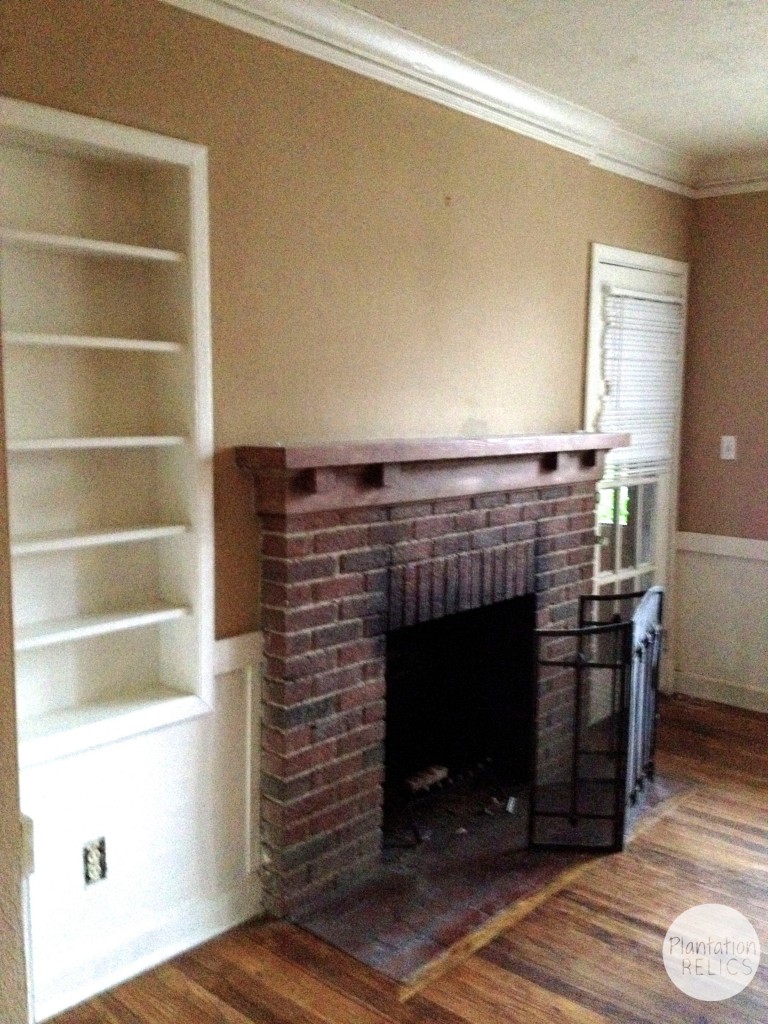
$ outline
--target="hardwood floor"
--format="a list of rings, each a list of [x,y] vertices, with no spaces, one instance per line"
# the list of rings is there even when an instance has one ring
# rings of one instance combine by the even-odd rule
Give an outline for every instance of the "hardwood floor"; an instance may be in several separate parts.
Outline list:
[[[662,939],[675,916],[697,903],[712,902],[734,905],[751,919],[765,949],[768,945],[768,717],[713,705],[673,699],[665,701],[659,738],[659,762],[663,774],[690,781],[690,787],[636,835],[626,852],[598,860],[522,921],[403,1001],[394,983],[294,926],[282,923],[247,924],[55,1019],[55,1024],[456,1024],[727,1024],[762,1024],[768,1020],[768,981],[764,967],[742,993],[724,1002],[700,1002],[683,995],[669,982],[661,958]]]

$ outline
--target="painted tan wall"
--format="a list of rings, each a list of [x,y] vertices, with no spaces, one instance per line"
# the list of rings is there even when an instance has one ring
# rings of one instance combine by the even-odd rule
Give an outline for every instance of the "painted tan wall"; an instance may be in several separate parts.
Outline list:
[[[682,443],[682,480],[680,502],[680,526],[683,531],[768,540],[768,263],[768,191],[697,201],[691,277],[691,309],[688,344]],[[719,439],[724,433],[737,436],[737,461],[719,460]]]
[[[23,931],[21,901],[20,820],[18,785],[17,752],[10,601],[6,472],[2,380],[2,368],[0,364],[0,1020],[9,1024],[23,1024],[27,1021]]]
[[[239,443],[564,430],[580,427],[589,245],[594,241],[686,259],[690,202],[592,168],[576,157],[149,0],[3,0],[1,93],[200,142],[210,149],[217,497],[217,631],[228,636],[255,626],[256,589],[255,536],[247,487],[234,468],[231,447]]]

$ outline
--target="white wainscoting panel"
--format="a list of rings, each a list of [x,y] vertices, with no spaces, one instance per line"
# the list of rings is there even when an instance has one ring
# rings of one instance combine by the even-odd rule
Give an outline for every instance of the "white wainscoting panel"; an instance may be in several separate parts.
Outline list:
[[[677,536],[675,686],[677,692],[753,710],[768,712],[768,542],[681,532]]]
[[[33,982],[36,1020],[40,1021],[123,981],[262,912],[258,848],[258,711],[260,704],[261,634],[251,634],[217,642],[214,652],[216,682],[210,714],[22,770],[21,777],[22,807],[34,825],[34,872],[29,878]],[[85,842],[102,836],[106,839],[107,878],[86,888],[83,878],[82,849]]]

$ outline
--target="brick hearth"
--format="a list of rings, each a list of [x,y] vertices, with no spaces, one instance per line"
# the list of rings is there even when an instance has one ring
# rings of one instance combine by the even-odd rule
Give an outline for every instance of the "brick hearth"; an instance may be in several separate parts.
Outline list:
[[[257,511],[261,521],[262,621],[265,657],[262,747],[262,833],[267,909],[285,915],[351,880],[380,861],[385,707],[386,631],[534,592],[537,597],[537,626],[576,624],[578,596],[591,590],[593,562],[594,491],[606,449],[626,443],[626,436],[578,434],[528,438],[395,442],[301,448],[243,448],[237,461],[254,476]],[[555,669],[540,678],[538,725],[539,760],[556,773],[565,696]]]

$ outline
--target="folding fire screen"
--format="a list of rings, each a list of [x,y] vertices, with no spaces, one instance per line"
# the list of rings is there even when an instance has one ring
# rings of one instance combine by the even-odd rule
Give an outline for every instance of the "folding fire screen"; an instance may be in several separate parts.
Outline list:
[[[618,850],[624,846],[626,805],[636,800],[646,781],[653,778],[657,689],[661,654],[663,591],[657,586],[641,594],[586,596],[580,602],[580,626],[572,629],[537,630],[538,704],[536,719],[536,747],[530,821],[530,846]],[[542,707],[542,695],[550,694],[545,712]]]

